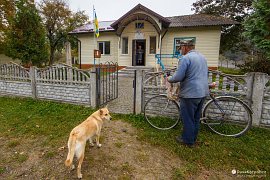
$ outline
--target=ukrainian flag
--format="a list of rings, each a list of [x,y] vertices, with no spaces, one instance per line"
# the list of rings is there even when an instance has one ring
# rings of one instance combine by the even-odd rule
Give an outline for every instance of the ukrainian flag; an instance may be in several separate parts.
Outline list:
[[[95,30],[95,34],[98,39],[99,36],[99,30],[98,21],[95,10],[94,11],[94,22]]]

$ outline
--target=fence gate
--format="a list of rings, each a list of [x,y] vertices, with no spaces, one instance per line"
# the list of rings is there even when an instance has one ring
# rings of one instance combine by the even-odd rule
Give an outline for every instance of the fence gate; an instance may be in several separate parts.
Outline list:
[[[111,62],[107,62],[103,64],[102,63],[96,66],[96,75],[97,79],[96,84],[97,99],[96,105],[97,103],[97,107],[99,107],[106,104],[111,101],[117,98],[118,98],[118,64],[116,63]]]

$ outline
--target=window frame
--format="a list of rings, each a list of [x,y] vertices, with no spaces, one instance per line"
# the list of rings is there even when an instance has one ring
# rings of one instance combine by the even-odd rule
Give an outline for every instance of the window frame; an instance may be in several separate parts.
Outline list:
[[[129,53],[129,40],[128,42],[129,38],[126,36],[124,37],[122,37],[121,50],[121,54],[124,55],[128,55]],[[123,49],[123,45],[124,41],[122,40],[127,39],[126,43],[127,41],[126,47],[127,45],[127,52],[125,53],[123,53],[124,47]]]
[[[135,29],[144,29],[144,22],[135,22]],[[140,24],[141,24],[141,26],[137,26]]]
[[[149,36],[149,54],[153,54],[152,55],[154,54],[155,56],[157,49],[157,36]],[[154,51],[156,52],[152,53],[151,52],[151,38],[155,38],[155,50]]]
[[[99,48],[99,44],[103,44],[103,48],[101,52],[101,55],[110,55],[111,53],[111,45],[110,41],[98,41],[97,44],[98,48],[97,46],[98,50],[101,50]],[[106,46],[105,48],[106,42],[109,43],[109,54],[104,53],[106,52]]]
[[[176,49],[177,46],[181,47],[182,46],[178,45],[176,41],[181,40],[179,41],[188,40],[194,40],[195,45],[196,47],[196,37],[175,37],[174,39],[173,54],[176,55],[180,53],[181,52],[177,53],[176,52],[177,47]]]

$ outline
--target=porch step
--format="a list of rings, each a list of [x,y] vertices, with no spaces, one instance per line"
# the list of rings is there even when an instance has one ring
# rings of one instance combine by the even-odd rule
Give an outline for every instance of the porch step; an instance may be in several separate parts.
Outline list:
[[[139,66],[128,66],[118,71],[118,76],[125,77],[134,77],[135,70],[139,70],[150,71],[150,72],[154,70],[155,69],[151,67]]]

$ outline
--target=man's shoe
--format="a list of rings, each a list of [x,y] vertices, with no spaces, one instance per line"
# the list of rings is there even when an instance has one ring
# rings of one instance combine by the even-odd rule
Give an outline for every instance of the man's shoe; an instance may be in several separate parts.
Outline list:
[[[200,141],[196,141],[195,144],[195,146],[200,146],[204,144],[204,143]]]
[[[184,142],[181,138],[177,137],[176,138],[176,142],[179,144],[183,145],[187,147],[192,148],[194,147],[194,144],[188,144]]]

